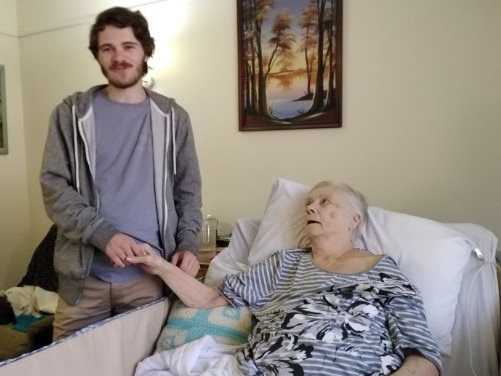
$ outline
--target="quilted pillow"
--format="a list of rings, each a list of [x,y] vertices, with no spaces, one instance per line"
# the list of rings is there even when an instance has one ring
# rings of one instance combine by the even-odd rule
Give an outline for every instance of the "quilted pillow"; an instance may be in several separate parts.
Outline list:
[[[247,307],[241,307],[235,308],[230,306],[226,306],[209,309],[196,309],[187,307],[179,300],[174,301],[165,325],[157,341],[155,352],[173,349],[182,345],[200,338],[206,335],[211,335],[217,343],[231,345],[238,345],[246,343],[249,335],[252,329],[252,315],[250,311]]]

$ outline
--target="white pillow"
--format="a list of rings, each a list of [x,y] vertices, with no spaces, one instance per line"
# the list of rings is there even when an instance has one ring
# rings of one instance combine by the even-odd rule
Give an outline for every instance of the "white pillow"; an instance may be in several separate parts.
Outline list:
[[[366,224],[361,231],[363,248],[375,253],[386,253],[392,256],[410,280],[420,291],[423,298],[430,330],[439,347],[442,354],[450,356],[452,339],[451,335],[455,317],[455,313],[463,270],[473,247],[465,235],[439,222],[404,214],[371,207]],[[280,249],[288,249],[307,246],[304,222],[304,203],[310,187],[284,179],[274,179],[271,193],[255,239],[251,247],[248,260],[250,265],[259,262]]]
[[[248,259],[249,265],[253,265],[267,258],[277,251],[283,249],[292,249],[310,246],[305,231],[305,202],[310,188],[305,185],[280,178],[273,179],[272,188],[259,229],[250,249]]]
[[[452,332],[464,268],[472,251],[475,247],[465,235],[444,224],[427,219],[406,214],[388,211],[380,208],[370,207],[369,211],[368,220],[362,231],[361,237],[366,249],[377,254],[386,253],[393,257],[402,271],[420,291],[423,298],[429,327],[432,334],[442,354],[451,355]]]

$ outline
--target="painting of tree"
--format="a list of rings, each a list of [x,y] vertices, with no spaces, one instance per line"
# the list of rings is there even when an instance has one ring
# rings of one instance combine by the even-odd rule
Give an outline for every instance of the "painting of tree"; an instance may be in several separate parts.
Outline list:
[[[244,131],[337,127],[341,127],[342,0],[237,0],[239,64],[239,101],[240,119],[239,130]]]

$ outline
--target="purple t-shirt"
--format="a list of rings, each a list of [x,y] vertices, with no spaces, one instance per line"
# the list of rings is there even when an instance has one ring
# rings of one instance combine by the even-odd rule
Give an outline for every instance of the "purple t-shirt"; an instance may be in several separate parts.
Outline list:
[[[96,126],[96,185],[99,197],[99,214],[120,231],[135,238],[139,242],[145,242],[161,252],[154,186],[153,149],[149,100],[133,104],[120,103],[110,100],[103,91],[99,91],[92,102]],[[143,276],[144,272],[137,266],[129,266],[125,268],[115,268],[107,256],[102,252],[96,251],[91,271],[94,276],[109,282],[116,282],[132,280]]]

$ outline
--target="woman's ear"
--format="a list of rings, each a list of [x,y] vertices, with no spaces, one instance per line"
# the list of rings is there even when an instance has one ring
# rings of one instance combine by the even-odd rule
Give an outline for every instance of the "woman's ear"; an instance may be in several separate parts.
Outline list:
[[[353,218],[352,216],[352,220],[354,227],[354,228],[358,227],[361,221],[361,215],[358,213],[354,213]]]

